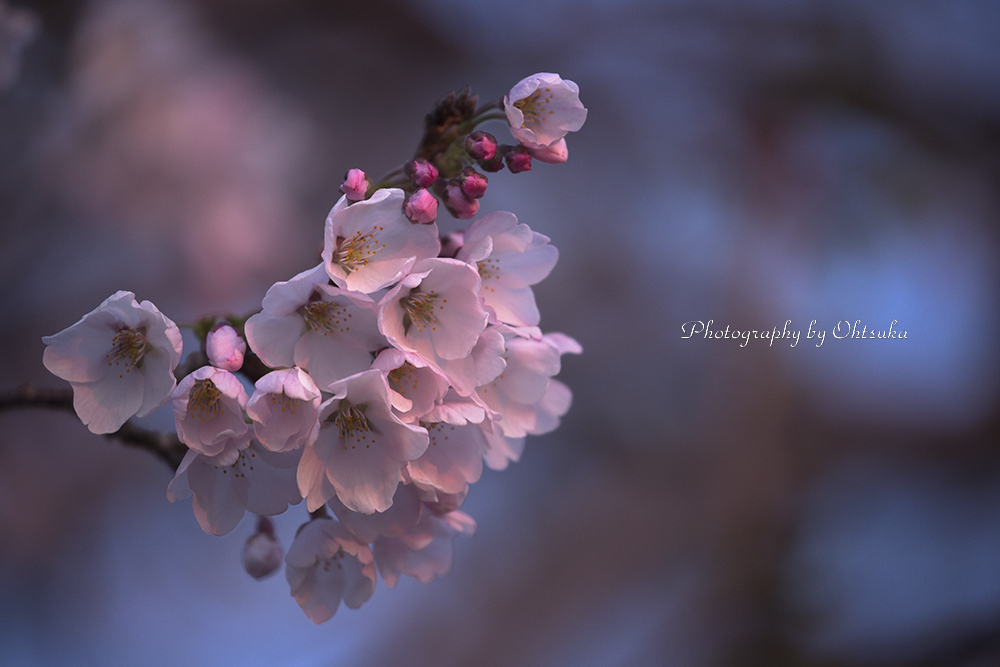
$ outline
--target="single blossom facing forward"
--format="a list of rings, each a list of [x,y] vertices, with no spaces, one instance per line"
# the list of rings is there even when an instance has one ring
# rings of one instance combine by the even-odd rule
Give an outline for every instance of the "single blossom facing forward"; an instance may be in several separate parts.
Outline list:
[[[586,120],[587,110],[579,100],[579,88],[573,81],[565,80],[555,73],[537,73],[518,82],[504,99],[504,107],[513,136],[528,149],[539,149],[551,146],[564,137],[568,132],[580,130]]]
[[[178,364],[182,350],[182,339],[178,327],[149,301],[137,302],[132,292],[118,291],[68,329],[42,339],[47,346],[43,354],[43,363],[48,370],[71,384],[74,392],[74,408],[81,421],[94,433],[111,433],[117,431],[129,418],[146,416],[167,402],[176,385],[173,373]]]
[[[385,340],[378,331],[373,301],[367,296],[330,286],[325,267],[321,264],[286,281],[276,283],[267,292],[262,302],[262,311],[250,317],[245,326],[247,338],[251,348],[264,363],[273,368],[298,366],[308,371],[318,388],[325,389],[331,383],[369,368],[372,360],[372,351],[385,346]]]
[[[425,429],[402,422],[392,411],[389,400],[389,391],[385,375],[374,369],[349,377],[330,386],[334,396],[320,406],[320,432],[315,442],[304,449],[298,471],[299,487],[310,511],[314,511],[335,495],[350,510],[366,514],[386,511],[391,505],[404,466],[424,453],[428,445],[428,435]]]
[[[404,213],[404,192],[399,189],[379,189],[368,199],[349,206],[343,197],[331,210],[326,222],[322,257],[328,274],[335,284],[345,289],[368,294],[388,286],[401,278],[415,262],[437,255],[440,249],[436,224],[413,224]]]

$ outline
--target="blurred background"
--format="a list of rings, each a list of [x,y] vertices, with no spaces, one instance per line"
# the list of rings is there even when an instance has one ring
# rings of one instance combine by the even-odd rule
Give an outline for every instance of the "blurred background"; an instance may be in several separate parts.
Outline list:
[[[224,539],[202,534],[187,501],[166,501],[171,471],[155,457],[91,434],[70,414],[36,411],[0,412],[0,665],[200,665],[911,666],[1000,664],[1000,424],[998,389],[1000,162],[1000,5],[991,1],[571,0],[328,2],[321,0],[0,0],[0,388],[66,386],[42,368],[42,337],[66,328],[116,290],[129,289],[180,323],[214,311],[253,311],[270,285],[316,264],[324,220],[347,168],[382,174],[413,155],[425,115],[441,95],[469,84],[483,101],[500,97],[527,74],[552,70],[579,84],[589,121],[569,138],[570,162],[492,176],[482,211],[509,210],[560,248],[560,263],[536,291],[545,331],[563,331],[582,342],[584,355],[564,357],[561,377],[576,399],[558,432],[528,440],[524,457],[502,473],[486,471],[463,508],[480,524],[477,536],[456,540],[453,571],[427,586],[408,578],[317,628],[298,610],[282,574],[256,583],[240,567],[240,548],[254,528],[249,518]],[[711,319],[717,328],[802,330],[800,345],[680,337],[683,322]],[[828,332],[841,320],[907,331],[907,340],[804,340],[810,321]],[[298,505],[274,522],[286,548],[307,513]],[[170,410],[149,419],[170,429]],[[500,123],[488,129],[510,142]]]

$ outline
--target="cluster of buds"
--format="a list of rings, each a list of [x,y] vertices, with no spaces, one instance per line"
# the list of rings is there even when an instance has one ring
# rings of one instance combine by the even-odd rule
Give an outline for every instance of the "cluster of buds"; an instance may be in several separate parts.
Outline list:
[[[373,594],[378,574],[392,588],[402,573],[425,583],[451,569],[453,537],[474,533],[475,523],[460,507],[485,466],[501,470],[521,456],[525,437],[553,431],[570,406],[571,391],[557,379],[561,354],[581,352],[579,344],[562,333],[543,334],[532,286],[548,276],[559,257],[549,238],[520,223],[512,212],[496,212],[472,220],[466,229],[441,238],[436,224],[438,197],[456,218],[474,219],[489,182],[483,173],[504,160],[511,172],[527,171],[536,152],[565,152],[564,134],[581,126],[586,114],[573,83],[548,73],[520,81],[502,103],[518,145],[504,146],[474,125],[497,118],[500,102],[477,109],[467,92],[447,97],[431,115],[418,157],[375,184],[359,169],[350,169],[325,224],[322,263],[268,289],[260,311],[246,318],[207,319],[195,327],[208,363],[175,378],[183,350],[179,328],[148,301],[138,303],[131,292],[118,292],[67,330],[45,338],[44,366],[73,385],[76,413],[94,433],[114,433],[128,420],[172,402],[177,437],[188,448],[166,492],[171,501],[192,495],[195,516],[206,533],[226,535],[250,512],[262,518],[244,550],[244,566],[253,577],[267,576],[281,564],[281,547],[267,519],[304,500],[311,519],[300,528],[283,560],[291,594],[316,624],[331,618],[341,602],[357,608]]]

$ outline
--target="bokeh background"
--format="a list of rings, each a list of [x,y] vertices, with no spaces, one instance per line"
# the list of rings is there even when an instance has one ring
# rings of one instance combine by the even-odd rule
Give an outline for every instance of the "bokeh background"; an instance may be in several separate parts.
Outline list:
[[[241,571],[239,549],[254,527],[248,518],[225,539],[202,534],[186,501],[166,502],[171,470],[150,455],[88,433],[71,414],[30,411],[0,413],[0,665],[224,665],[911,666],[1000,664],[1000,449],[998,445],[998,228],[1000,217],[1000,4],[982,1],[568,0],[330,2],[322,0],[0,0],[0,389],[63,386],[41,367],[42,337],[67,327],[117,289],[129,289],[181,322],[214,311],[253,311],[269,286],[315,264],[325,217],[348,167],[381,174],[412,156],[426,112],[441,95],[467,84],[488,101],[534,71],[555,71],[579,84],[589,120],[570,140],[569,163],[492,176],[482,211],[510,210],[561,249],[560,264],[536,290],[545,330],[569,333],[586,352],[564,360],[561,378],[574,390],[575,404],[556,433],[529,439],[523,459],[503,473],[486,471],[464,507],[480,524],[476,537],[457,540],[453,572],[427,586],[408,579],[316,628],[290,598],[283,574],[258,583]],[[683,322],[710,319],[737,329],[832,328],[840,320],[908,331],[908,339],[782,342],[682,339]],[[275,520],[286,548],[306,514],[300,505]],[[169,412],[150,421],[170,428]]]

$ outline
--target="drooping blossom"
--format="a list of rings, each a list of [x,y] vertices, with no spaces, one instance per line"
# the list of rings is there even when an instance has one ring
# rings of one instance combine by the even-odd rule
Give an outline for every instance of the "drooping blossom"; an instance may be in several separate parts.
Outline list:
[[[348,206],[344,197],[333,207],[326,222],[322,257],[329,277],[340,287],[367,294],[386,287],[400,279],[414,264],[422,259],[436,256],[440,248],[437,226],[433,224],[412,224],[404,213],[404,194],[401,189],[379,189],[367,200]]]
[[[242,367],[246,350],[246,342],[237,330],[229,324],[222,324],[209,331],[206,338],[206,353],[211,364],[218,368],[232,372],[238,371]]]
[[[533,148],[529,147],[528,151],[532,158],[548,164],[560,164],[565,163],[568,159],[568,146],[564,137],[549,146],[538,148]]]
[[[342,602],[350,608],[359,608],[374,592],[376,577],[373,555],[368,545],[362,543],[337,521],[329,518],[318,518],[304,525],[294,539],[285,557],[285,571],[291,594],[307,616],[317,625],[332,617]]]
[[[438,516],[429,511],[423,511],[416,525],[400,537],[380,537],[373,545],[374,556],[380,574],[388,587],[395,587],[401,574],[409,575],[422,583],[428,583],[438,576],[443,576],[450,571],[453,559],[453,549],[452,540],[459,535],[473,535],[476,528],[476,522],[463,512],[455,511]]]
[[[298,367],[308,370],[317,387],[324,389],[333,382],[370,368],[373,351],[386,345],[377,328],[374,304],[368,296],[329,286],[325,266],[321,264],[284,282],[278,282],[269,289],[262,302],[262,311],[249,318],[245,326],[248,343],[256,355],[270,367]]]
[[[182,339],[178,327],[149,301],[137,302],[132,292],[119,291],[67,329],[42,339],[46,346],[42,362],[48,370],[71,384],[74,392],[74,408],[81,421],[94,433],[111,433],[117,431],[130,417],[147,415],[166,403],[177,383],[173,373],[179,362],[182,349]]]
[[[299,456],[298,452],[276,453],[266,450],[254,440],[242,445],[232,460],[225,460],[223,456],[205,456],[192,449],[187,452],[167,490],[168,499],[172,502],[193,494],[192,505],[196,519],[205,532],[217,535],[226,535],[238,525],[247,511],[264,516],[281,514],[291,505],[301,501],[296,480],[296,472]]]
[[[365,514],[349,510],[335,497],[328,500],[328,506],[341,523],[364,543],[371,543],[380,537],[398,537],[410,530],[417,522],[423,509],[419,490],[411,484],[400,484],[397,488],[390,507],[384,512]]]
[[[255,384],[256,390],[247,402],[246,413],[253,420],[255,436],[265,448],[277,452],[291,451],[315,440],[319,431],[319,407],[321,400],[320,391],[307,373],[296,367],[276,370],[261,377]]]
[[[483,468],[483,459],[488,447],[484,431],[475,423],[454,424],[441,421],[426,424],[429,437],[429,445],[425,453],[417,459],[407,464],[407,472],[412,482],[424,488],[430,487],[447,494],[454,494],[466,492],[469,486],[480,478]]]
[[[568,132],[580,130],[586,119],[588,111],[579,100],[579,88],[574,82],[562,79],[557,73],[537,73],[518,82],[504,99],[504,108],[514,137],[527,148],[541,148],[550,146],[564,137]]]
[[[427,449],[428,435],[424,428],[402,422],[391,409],[386,378],[381,371],[374,369],[346,378],[330,386],[333,397],[320,405],[320,431],[315,443],[305,446],[298,471],[299,488],[311,512],[336,495],[348,509],[366,514],[385,511],[390,507],[405,463],[417,458]]]
[[[177,386],[171,394],[178,438],[193,451],[210,457],[221,456],[224,463],[231,464],[250,436],[243,414],[248,398],[246,392],[238,378],[230,372],[206,365],[189,374]]]
[[[381,351],[371,367],[380,370],[386,374],[389,390],[390,402],[403,422],[414,423],[432,410],[448,391],[449,381],[439,372],[430,367],[419,355],[392,347]]]
[[[555,429],[561,416],[569,409],[571,397],[565,385],[551,378],[560,371],[560,355],[567,352],[576,353],[582,351],[578,343],[564,334],[549,334],[539,341],[508,334],[505,338],[506,370],[492,381],[477,389],[478,396],[499,418],[497,424],[503,437],[517,438],[528,434],[539,435]]]
[[[526,224],[519,224],[515,214],[502,211],[486,215],[472,222],[464,235],[463,245],[455,257],[476,267],[482,280],[481,296],[485,304],[494,310],[498,321],[518,327],[539,325],[540,316],[531,286],[547,277],[558,260],[558,250],[549,244],[550,238],[531,230]]]

